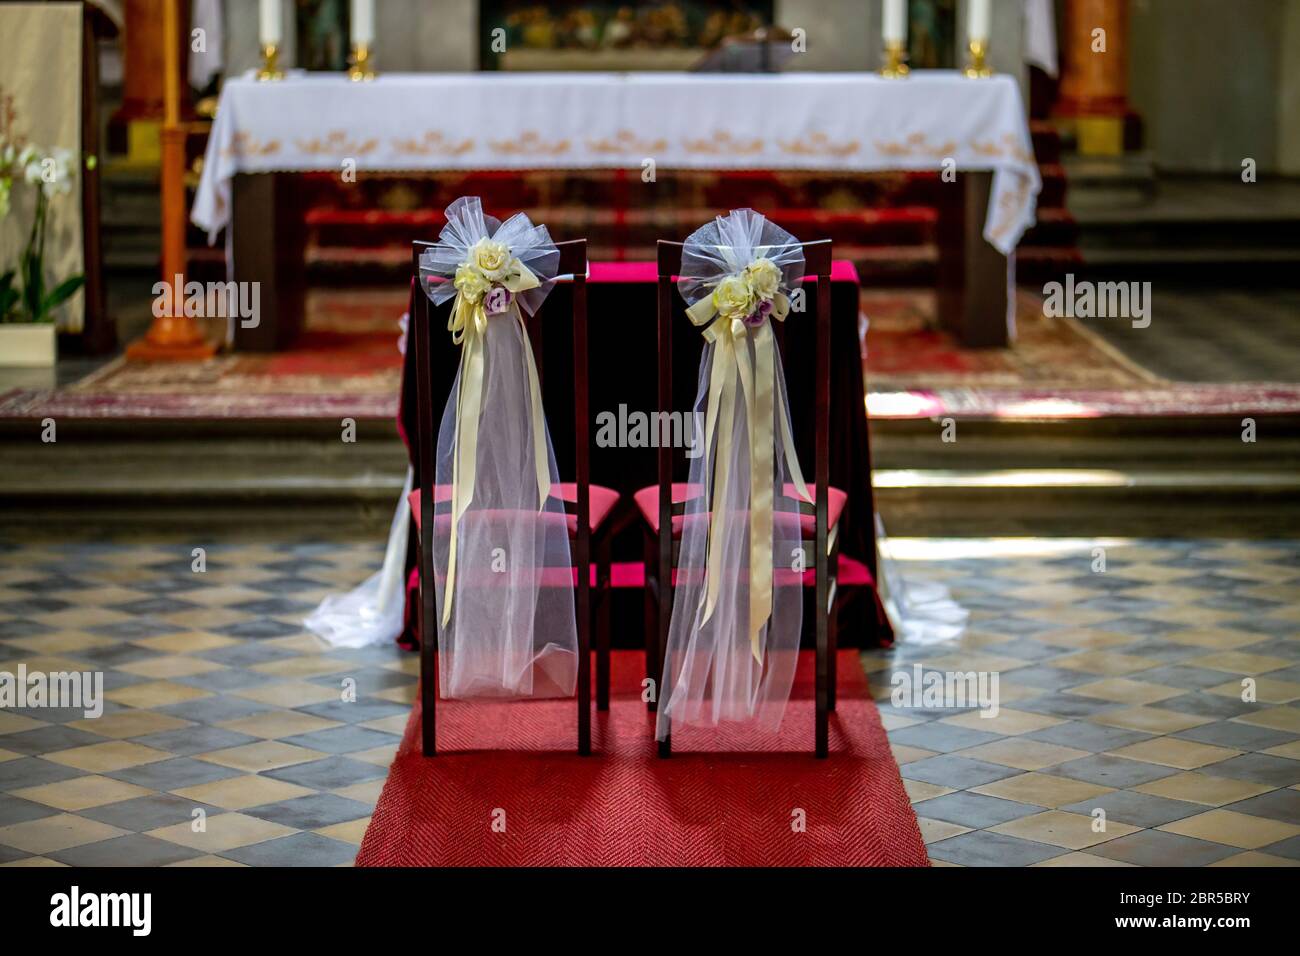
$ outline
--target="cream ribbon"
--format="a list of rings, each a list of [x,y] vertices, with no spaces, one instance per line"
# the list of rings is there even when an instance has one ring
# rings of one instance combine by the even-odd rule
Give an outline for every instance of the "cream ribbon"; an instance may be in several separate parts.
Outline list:
[[[458,544],[458,524],[473,498],[475,485],[478,437],[485,369],[485,338],[489,318],[484,305],[485,294],[472,301],[462,292],[458,292],[447,325],[454,343],[462,346],[452,471],[452,512],[447,575],[441,624],[445,627],[449,621],[453,598]],[[529,337],[515,297],[503,316],[512,316],[520,325],[531,408],[531,421],[534,440],[534,460],[539,498],[539,511],[543,509],[550,490],[550,477],[539,381]],[[512,259],[507,277],[499,283],[514,295],[540,286],[540,280],[517,259]]]
[[[750,539],[748,628],[753,656],[760,665],[764,658],[759,634],[771,616],[773,596],[773,548],[774,418],[779,421],[787,466],[798,494],[806,501],[812,502],[798,463],[779,381],[775,373],[775,345],[771,324],[767,318],[752,329],[754,354],[752,362],[748,347],[751,329],[741,318],[729,320],[720,315],[710,294],[686,310],[694,325],[704,326],[703,337],[714,346],[706,415],[705,450],[711,448],[715,430],[719,437],[712,477],[713,487],[706,568],[705,623],[712,617],[719,596],[722,570],[719,554],[730,516],[723,506],[723,491],[729,481],[737,383],[741,389],[746,407],[750,465],[749,535]],[[771,316],[782,322],[789,311],[789,299],[779,291],[774,297]]]

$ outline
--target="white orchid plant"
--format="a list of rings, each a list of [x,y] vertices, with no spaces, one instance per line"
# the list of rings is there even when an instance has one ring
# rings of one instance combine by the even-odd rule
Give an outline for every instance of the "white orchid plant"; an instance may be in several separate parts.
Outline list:
[[[49,205],[52,200],[72,193],[72,180],[76,170],[74,153],[59,147],[46,152],[31,144],[20,146],[6,142],[0,144],[0,221],[10,214],[13,190],[16,184],[35,187],[35,207],[32,224],[18,266],[0,272],[0,322],[40,323],[53,321],[53,311],[73,296],[84,285],[84,274],[71,276],[47,288],[45,273],[44,252]]]

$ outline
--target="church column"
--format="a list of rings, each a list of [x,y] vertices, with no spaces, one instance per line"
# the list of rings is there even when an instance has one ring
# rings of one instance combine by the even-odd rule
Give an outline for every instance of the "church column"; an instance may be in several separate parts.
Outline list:
[[[1084,155],[1119,155],[1124,152],[1125,122],[1129,112],[1127,47],[1129,10],[1127,0],[1066,0],[1064,30],[1061,40],[1062,73],[1056,110],[1058,115],[1073,120],[1076,126],[1079,152]]]
[[[123,103],[110,120],[109,145],[113,152],[128,152],[133,160],[157,162],[160,154],[159,133],[164,114],[164,0],[125,0],[123,39]],[[177,13],[174,42],[181,50],[188,51],[190,11],[187,1]],[[193,116],[189,85],[181,84],[179,107],[181,117],[187,119]]]
[[[185,239],[188,217],[188,206],[184,182],[187,127],[181,113],[182,93],[186,86],[182,65],[184,46],[167,40],[181,32],[182,9],[188,9],[188,0],[160,0],[163,29],[159,31],[163,97],[163,121],[161,131],[161,237],[162,281],[173,286],[174,292],[170,304],[155,312],[155,319],[145,337],[129,345],[125,353],[131,360],[197,360],[212,357],[215,347],[206,341],[194,317],[186,312],[185,285],[186,256]]]

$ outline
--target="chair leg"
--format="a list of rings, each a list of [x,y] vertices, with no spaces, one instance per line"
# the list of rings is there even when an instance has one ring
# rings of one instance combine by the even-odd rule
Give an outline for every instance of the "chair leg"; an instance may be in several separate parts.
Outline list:
[[[828,632],[828,662],[827,708],[829,712],[835,712],[837,703],[837,673],[838,651],[838,600],[829,611]]]
[[[828,616],[826,606],[819,600],[816,615],[815,708],[815,756],[819,759],[827,758],[829,749],[828,698],[829,669],[828,660]]]
[[[610,706],[610,628],[612,597],[611,560],[608,541],[603,541],[598,552],[598,577],[596,635],[596,706],[599,711],[608,711]]]
[[[432,563],[427,547],[421,556],[418,601],[420,671],[419,688],[422,711],[421,725],[422,753],[426,757],[436,756],[436,712],[438,689],[438,664],[435,604],[432,592],[426,582],[433,578],[429,570]]]
[[[655,641],[657,651],[655,660],[657,697],[662,697],[666,690],[664,685],[666,681],[666,634],[660,635],[660,626],[661,616],[656,602],[656,616]],[[672,752],[671,731],[671,719],[665,715],[659,715],[665,722],[667,732],[663,739],[658,742],[658,758],[665,759],[670,757]],[[665,586],[663,582],[659,582],[661,587]]]
[[[421,690],[422,720],[422,756],[431,757],[436,755],[436,690],[434,686],[435,678],[427,683],[422,681]]]
[[[644,610],[643,620],[645,653],[645,678],[652,682],[653,691],[646,703],[650,712],[656,712],[659,693],[658,652],[658,599],[652,570],[655,558],[652,546],[653,538],[647,538],[644,562],[644,576],[643,580]]]
[[[590,755],[591,751],[591,618],[589,603],[586,608],[581,608],[577,616],[578,646],[577,702],[578,708],[578,755],[583,756]],[[589,573],[589,564],[586,568],[579,564],[579,574]]]

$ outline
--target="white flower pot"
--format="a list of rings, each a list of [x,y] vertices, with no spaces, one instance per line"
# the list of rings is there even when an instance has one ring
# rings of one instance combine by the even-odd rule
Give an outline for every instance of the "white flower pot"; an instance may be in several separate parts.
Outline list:
[[[51,367],[55,365],[57,356],[57,346],[56,329],[54,323],[0,323],[0,367]]]

